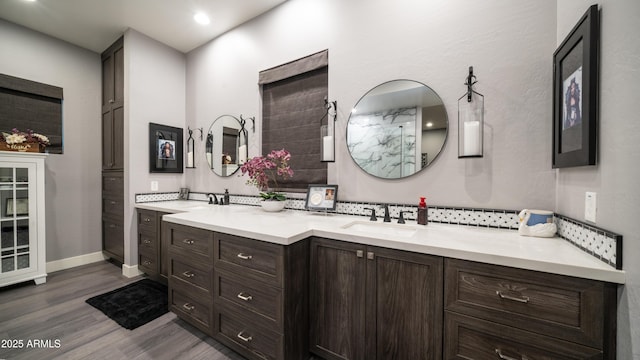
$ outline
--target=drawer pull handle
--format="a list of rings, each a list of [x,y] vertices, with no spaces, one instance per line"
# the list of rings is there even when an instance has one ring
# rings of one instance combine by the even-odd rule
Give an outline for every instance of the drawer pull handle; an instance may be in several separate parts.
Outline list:
[[[195,308],[195,306],[189,303],[184,303],[182,307],[184,307],[182,308],[189,312],[193,311]]]
[[[112,205],[114,205],[118,202],[114,201],[110,201],[111,206]]]
[[[246,255],[242,253],[238,253],[240,254],[237,254],[237,257],[244,260],[251,260],[252,258],[252,256],[250,255]]]
[[[500,359],[505,360],[518,360],[518,359],[502,354],[502,351],[499,349],[495,349],[495,353],[499,356]],[[519,359],[521,360],[525,360],[529,359],[525,356],[523,356]]]
[[[148,266],[152,264],[152,262],[147,260],[143,262],[143,265]]]
[[[516,297],[508,295],[506,295],[499,291],[496,291],[496,293],[501,299],[505,299],[523,303],[528,303],[530,299],[530,298],[526,296]]]
[[[147,244],[151,244],[151,241],[147,239],[146,239],[142,241],[144,242],[142,243]]]
[[[188,245],[193,245],[195,243],[194,240],[190,239],[184,239],[183,242],[184,243]]]
[[[149,218],[145,218],[144,220],[145,222],[149,222],[152,220]]]
[[[252,336],[246,336],[242,333],[244,333],[244,331],[241,331],[241,332],[237,334],[237,337],[243,341],[246,342],[251,342],[252,340]]]
[[[252,300],[252,296],[250,295],[246,295],[242,292],[237,295],[238,298],[244,301],[250,301]]]
[[[186,271],[182,273],[183,276],[187,278],[192,278],[196,275],[195,274],[189,271]]]

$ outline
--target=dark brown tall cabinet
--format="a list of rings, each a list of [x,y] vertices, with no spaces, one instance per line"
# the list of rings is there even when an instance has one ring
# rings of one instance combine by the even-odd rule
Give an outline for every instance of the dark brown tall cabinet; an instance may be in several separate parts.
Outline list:
[[[440,359],[442,355],[442,345],[443,259],[439,257],[325,239],[313,238],[311,244],[310,319],[310,345],[312,351],[326,359]]]
[[[124,57],[123,38],[120,38],[102,54],[102,205],[102,214],[103,224],[102,229],[103,251],[105,255],[121,263],[124,262],[124,181],[123,173],[124,165]]]

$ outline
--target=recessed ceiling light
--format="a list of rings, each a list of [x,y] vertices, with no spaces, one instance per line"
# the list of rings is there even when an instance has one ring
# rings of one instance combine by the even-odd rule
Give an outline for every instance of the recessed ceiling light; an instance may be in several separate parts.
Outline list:
[[[23,0],[26,2],[35,2],[38,0]]]
[[[194,19],[197,23],[202,25],[206,25],[210,23],[210,20],[208,16],[204,13],[203,12],[199,12],[194,15]]]
[[[433,123],[431,122],[427,122],[426,125],[426,127],[432,127],[433,125]]]

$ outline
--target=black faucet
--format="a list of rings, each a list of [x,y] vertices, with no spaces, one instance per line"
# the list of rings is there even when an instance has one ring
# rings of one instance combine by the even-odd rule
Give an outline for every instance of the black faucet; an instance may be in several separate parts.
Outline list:
[[[209,204],[219,204],[217,196],[213,193],[208,193],[207,196],[209,199]]]
[[[412,213],[412,211],[400,211],[400,214],[397,223],[400,224],[405,224],[405,220],[403,214],[406,213]]]
[[[384,222],[391,222],[391,220],[390,218],[388,204],[384,204],[384,212],[385,210],[384,217]]]
[[[364,208],[364,210],[371,210],[371,214],[370,221],[377,221],[376,212],[374,208]]]

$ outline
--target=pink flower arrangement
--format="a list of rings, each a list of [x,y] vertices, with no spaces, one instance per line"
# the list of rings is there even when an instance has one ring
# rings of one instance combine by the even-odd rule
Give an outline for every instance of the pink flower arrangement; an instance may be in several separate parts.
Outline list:
[[[278,189],[278,178],[285,179],[291,178],[294,173],[288,163],[292,156],[286,149],[281,150],[273,150],[265,156],[260,156],[251,158],[240,167],[242,175],[248,174],[249,178],[246,183],[255,186],[261,191],[260,196],[265,200],[274,200],[283,201],[287,198],[282,194],[269,189]]]

